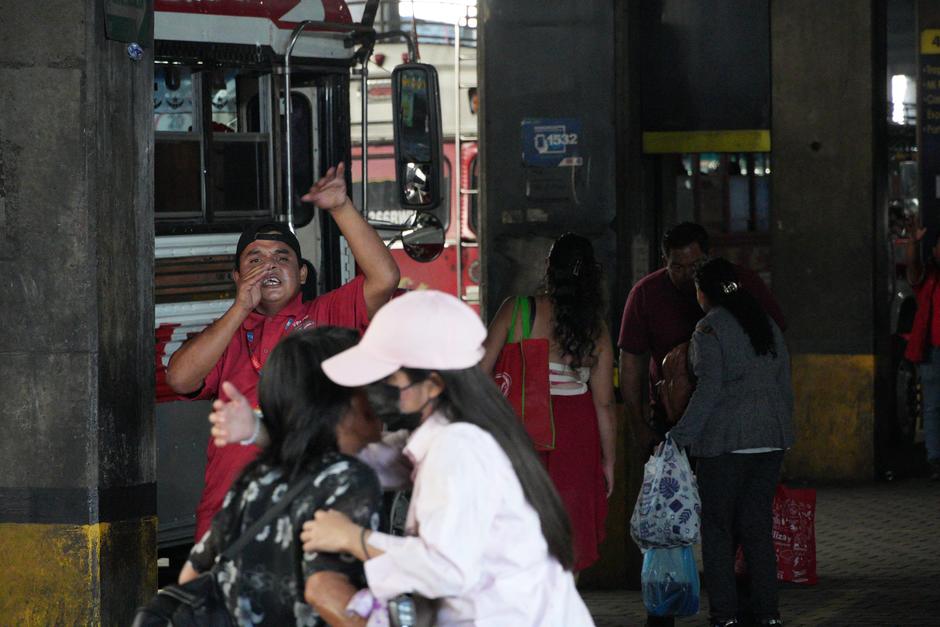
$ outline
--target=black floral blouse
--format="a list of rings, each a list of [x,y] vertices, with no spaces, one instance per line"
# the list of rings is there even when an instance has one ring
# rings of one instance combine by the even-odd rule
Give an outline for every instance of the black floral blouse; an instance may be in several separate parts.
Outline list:
[[[361,562],[346,554],[304,553],[299,537],[302,526],[319,509],[335,509],[347,514],[355,523],[375,529],[378,525],[381,490],[377,478],[370,468],[354,458],[337,453],[330,453],[296,480],[308,481],[308,488],[300,493],[291,506],[249,542],[234,560],[221,562],[218,556],[288,491],[288,484],[280,469],[263,466],[255,468],[248,481],[239,481],[226,495],[222,509],[214,518],[210,528],[192,550],[189,559],[196,570],[202,572],[215,568],[215,575],[237,625],[291,625],[317,627],[325,624],[304,598],[304,581],[317,571],[343,572],[358,588],[366,585]]]

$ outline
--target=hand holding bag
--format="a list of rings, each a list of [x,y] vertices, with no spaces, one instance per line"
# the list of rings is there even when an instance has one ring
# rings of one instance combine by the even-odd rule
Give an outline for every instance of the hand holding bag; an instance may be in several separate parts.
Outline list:
[[[523,423],[536,449],[540,451],[549,451],[555,449],[555,435],[549,381],[549,343],[547,339],[529,339],[531,332],[531,313],[529,297],[517,297],[513,310],[512,319],[505,343],[494,366],[493,375],[497,385]],[[521,314],[522,340],[514,342],[516,322]]]
[[[641,549],[678,547],[695,544],[699,541],[701,505],[696,481],[685,453],[678,448],[670,437],[656,448],[644,468],[644,480],[630,522],[631,537]]]

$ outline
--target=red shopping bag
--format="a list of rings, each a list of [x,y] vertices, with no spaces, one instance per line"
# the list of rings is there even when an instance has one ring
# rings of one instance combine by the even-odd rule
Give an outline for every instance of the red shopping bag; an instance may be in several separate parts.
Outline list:
[[[780,484],[777,488],[774,503],[773,535],[777,557],[777,580],[814,585],[818,582],[817,575],[815,532],[816,491],[812,489],[791,489]]]
[[[530,333],[529,306],[528,298],[519,296],[514,307],[512,320],[508,336],[494,367],[493,374],[496,384],[520,418],[536,449],[540,451],[555,450],[555,437],[549,383],[549,343],[547,339],[527,339]],[[517,318],[521,310],[523,325],[523,339],[517,342],[512,341]]]
[[[816,491],[812,489],[792,489],[780,484],[777,488],[773,505],[773,537],[777,562],[777,580],[782,581],[814,585],[818,582],[816,557],[815,534]],[[734,571],[738,574],[746,573],[746,567],[740,545],[737,552]]]

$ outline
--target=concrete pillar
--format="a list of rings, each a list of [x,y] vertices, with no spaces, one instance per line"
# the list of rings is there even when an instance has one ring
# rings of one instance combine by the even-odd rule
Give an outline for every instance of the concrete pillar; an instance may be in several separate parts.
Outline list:
[[[787,336],[792,353],[798,444],[787,455],[786,472],[789,476],[823,479],[870,479],[874,472],[874,436],[878,386],[883,377],[880,342],[886,337],[887,275],[884,205],[878,172],[886,158],[881,137],[886,109],[881,2],[850,0],[788,0],[771,3],[772,87],[772,249],[775,292],[788,318]]]
[[[52,0],[34,3],[0,2],[0,306],[4,327],[0,340],[0,526],[0,622],[13,625],[128,625],[134,608],[154,592],[156,580],[153,412],[152,179],[152,31],[141,43],[148,48],[140,62],[129,59],[125,44],[105,38],[105,1]]]
[[[617,253],[616,134],[614,84],[614,4],[597,0],[548,4],[539,0],[482,0],[480,7],[478,76],[481,96],[481,244],[483,267],[483,318],[490,319],[506,297],[536,292],[544,273],[546,256],[554,239],[571,230],[592,240],[597,256],[607,271],[611,304],[624,301],[614,293],[618,269]],[[591,587],[623,587],[625,579],[625,499],[622,474],[616,481],[617,492],[610,500],[612,506],[608,521],[608,540],[601,546],[601,561],[582,575],[581,583]],[[538,119],[547,126],[566,123],[564,134],[578,134],[579,165],[536,164],[522,155],[533,139],[526,136],[523,121]],[[619,324],[619,311],[610,311],[611,331],[616,334]]]

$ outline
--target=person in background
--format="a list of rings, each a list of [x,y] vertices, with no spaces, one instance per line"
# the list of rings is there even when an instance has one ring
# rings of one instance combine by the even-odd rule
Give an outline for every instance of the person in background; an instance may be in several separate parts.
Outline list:
[[[234,559],[222,562],[214,574],[236,624],[265,625],[365,625],[364,621],[345,615],[346,601],[365,583],[361,563],[328,553],[302,553],[299,544],[299,528],[317,509],[329,507],[372,529],[378,525],[381,496],[378,479],[369,467],[353,457],[365,446],[380,439],[382,423],[370,410],[364,392],[337,386],[323,375],[321,362],[358,342],[358,333],[350,328],[322,327],[291,333],[273,351],[259,383],[260,406],[264,414],[266,445],[256,460],[247,466],[225,496],[224,505],[193,550],[178,579],[182,584],[213,568],[216,558],[290,489],[300,484],[306,485],[277,519],[250,540]],[[228,394],[243,405],[246,400],[227,382]]]
[[[922,390],[924,427],[927,458],[930,468],[930,480],[940,480],[940,292],[937,288],[940,283],[940,232],[934,234],[931,240],[930,255],[926,264],[923,259],[921,249],[926,231],[916,217],[910,230],[911,237],[897,242],[905,245],[906,267],[906,277],[915,294],[917,306],[910,337],[905,350],[905,358],[917,365]]]
[[[303,263],[299,242],[287,225],[279,223],[254,224],[246,228],[238,241],[233,275],[237,289],[236,299],[226,313],[198,335],[190,339],[174,353],[167,367],[167,384],[185,400],[227,398],[220,388],[222,381],[230,381],[256,406],[258,380],[271,351],[290,330],[300,326],[331,325],[363,330],[377,310],[388,301],[399,283],[399,272],[394,260],[382,241],[353,205],[346,192],[344,165],[340,164],[315,183],[303,198],[329,213],[346,239],[362,273],[350,282],[310,301],[303,302],[301,290],[309,275]],[[256,446],[218,448],[210,439],[208,444],[204,488],[197,510],[196,539],[201,538],[235,477],[259,452]]]
[[[736,269],[729,261],[716,257],[703,264],[695,273],[697,299],[705,315],[697,324],[690,343],[689,360],[698,382],[683,416],[667,434],[679,447],[689,446],[697,461],[696,475],[702,504],[702,557],[713,627],[735,626],[742,611],[738,604],[734,566],[737,540],[740,540],[750,577],[750,610],[760,626],[782,625],[779,615],[776,576],[776,559],[772,536],[773,522],[773,501],[785,450],[792,446],[795,440],[789,354],[781,329],[739,281]]]
[[[625,304],[618,341],[620,388],[628,420],[631,420],[637,434],[636,453],[648,455],[655,444],[661,442],[668,427],[665,409],[656,392],[656,383],[663,379],[662,367],[663,359],[675,347],[690,340],[696,324],[704,314],[696,300],[694,274],[696,267],[707,259],[710,238],[704,228],[695,223],[684,222],[666,230],[661,243],[663,267],[644,277],[633,286]],[[742,266],[734,265],[737,279],[760,303],[781,329],[787,328],[781,309],[761,279],[752,271]],[[648,616],[647,625],[668,627],[674,624],[673,618]],[[643,374],[648,371],[649,407],[643,408]]]
[[[480,367],[486,330],[475,312],[453,296],[430,290],[409,293],[393,300],[378,313],[358,345],[324,362],[323,370],[335,383],[354,387],[383,381],[398,397],[401,413],[417,418],[418,424],[403,451],[414,464],[414,487],[406,521],[407,537],[397,537],[375,532],[335,510],[318,511],[300,535],[306,551],[348,552],[363,561],[370,592],[382,602],[402,593],[415,593],[436,602],[434,625],[586,626],[594,624],[574,585],[570,526],[562,502],[534,451],[526,431],[489,376]]]
[[[693,277],[696,267],[707,259],[709,248],[708,234],[700,225],[685,221],[667,230],[661,244],[664,267],[646,276],[636,283],[629,293],[623,313],[618,343],[619,349],[620,387],[628,415],[641,425],[652,445],[658,443],[667,429],[664,411],[655,391],[655,384],[662,379],[662,361],[669,351],[690,339],[696,324],[704,314],[697,303]],[[734,265],[738,281],[753,295],[782,330],[786,328],[784,316],[777,302],[756,273],[740,265]],[[642,405],[643,375],[648,366],[650,409],[645,411]]]
[[[601,269],[589,239],[567,232],[555,241],[547,258],[544,294],[529,298],[534,318],[530,338],[549,340],[549,379],[555,435],[555,449],[537,453],[560,494],[572,523],[576,573],[598,560],[598,548],[605,535],[607,500],[613,489],[616,448],[616,427],[613,412],[613,353],[607,326]],[[483,371],[490,374],[507,339],[516,299],[506,299],[491,323],[485,343],[486,353],[481,364]],[[513,337],[522,337],[522,323],[519,319]]]

